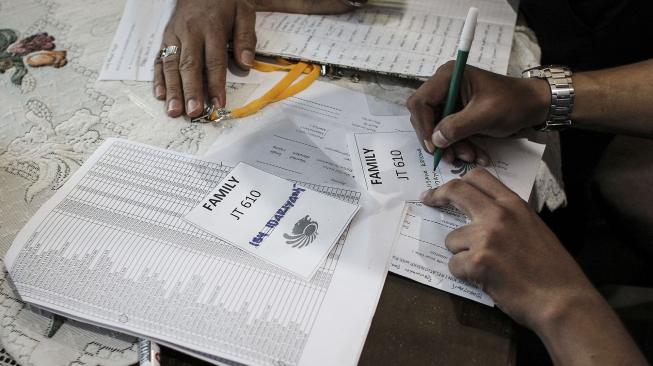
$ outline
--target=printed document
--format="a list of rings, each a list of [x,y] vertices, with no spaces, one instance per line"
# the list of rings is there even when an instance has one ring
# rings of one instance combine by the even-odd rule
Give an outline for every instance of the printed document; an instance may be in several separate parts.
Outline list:
[[[503,74],[507,71],[517,13],[506,0],[407,0],[403,6],[367,6],[345,14],[329,16],[275,13],[258,13],[256,23],[257,53],[309,60],[315,62],[410,77],[428,78],[445,62],[455,59],[458,41],[468,9],[472,6],[479,8],[478,24],[468,61],[470,65]]]
[[[429,78],[440,65],[455,58],[458,39],[469,7],[474,6],[480,10],[475,37],[468,63],[494,72],[506,74],[517,14],[506,0],[407,0],[392,6],[369,5],[342,15],[313,15],[257,12],[256,31],[258,40],[256,50],[260,54],[307,60],[322,64],[332,64],[344,67],[410,77]],[[127,0],[123,14],[99,77],[100,80],[128,80],[153,81],[154,61],[160,49],[163,32],[175,6],[175,0]],[[231,82],[263,82],[252,75],[244,78],[236,72],[228,72],[227,80]]]
[[[352,156],[354,160],[353,167],[357,180],[367,191],[402,200],[418,200],[421,193],[428,189],[434,188],[452,179],[461,177],[474,168],[476,164],[457,160],[452,164],[442,160],[434,172],[433,167],[433,156],[423,149],[414,131],[404,131],[400,132],[374,133],[355,133],[348,136]],[[522,139],[475,138],[473,142],[489,154],[491,163],[486,169],[526,201],[528,201],[545,146]]]
[[[451,274],[447,265],[452,254],[445,246],[444,239],[450,232],[468,223],[467,217],[451,206],[435,208],[424,205],[420,202],[410,201],[404,205],[403,218],[395,242],[395,246],[390,267],[390,271],[432,287],[491,306],[494,304],[493,300],[476,285],[460,280]]]
[[[423,149],[414,131],[406,132],[374,133],[357,133],[349,136],[354,172],[359,184],[381,201],[408,201],[405,206],[402,220],[395,241],[394,251],[391,262],[390,271],[430,286],[492,306],[492,300],[478,287],[455,278],[449,271],[448,264],[451,254],[444,244],[445,237],[453,230],[466,224],[467,217],[451,207],[437,208],[428,207],[418,202],[420,194],[426,190],[434,188],[455,178],[460,178],[474,168],[476,164],[457,161],[452,164],[442,161],[433,172],[433,156]],[[491,165],[486,169],[519,195],[524,200],[528,201],[545,146],[522,139],[504,139],[478,138],[473,141],[490,155]]]
[[[309,280],[328,253],[333,247],[357,211],[359,206],[303,187],[299,184],[291,182],[260,170],[240,162],[197,206],[186,215],[186,220],[251,254]]]
[[[232,165],[206,161],[192,156],[117,139],[108,139],[39,210],[19,233],[5,258],[9,275],[23,300],[72,318],[150,339],[197,355],[214,363],[240,363],[250,365],[356,365],[378,301],[387,270],[387,264],[396,227],[374,225],[379,222],[400,222],[401,208],[372,211],[365,204],[309,281],[302,279],[245,252],[184,220],[185,216],[232,171]],[[327,187],[302,183],[305,187],[356,205],[361,201],[361,194],[353,189]]]
[[[154,77],[154,62],[158,56],[162,43],[164,29],[174,9],[175,0],[127,0],[112,42],[99,74],[99,80],[121,80],[152,81]],[[227,73],[227,82],[239,83],[258,84],[264,81],[265,75],[261,73],[253,73],[247,72],[230,63]]]
[[[154,62],[159,53],[164,30],[174,8],[175,0],[126,0],[122,16],[103,66],[99,75],[99,80],[123,80],[152,81],[154,73]]]
[[[294,96],[270,105],[254,116],[233,121],[237,128],[226,129],[216,140],[205,155],[210,160],[242,161],[265,171],[287,179],[337,187],[355,187],[346,135],[356,132],[397,131],[412,129],[409,118],[409,112],[402,107],[405,112],[398,116],[375,116],[370,112],[366,95],[328,83],[316,81],[311,87]],[[255,90],[251,98],[255,98],[270,89],[269,83],[264,83]]]

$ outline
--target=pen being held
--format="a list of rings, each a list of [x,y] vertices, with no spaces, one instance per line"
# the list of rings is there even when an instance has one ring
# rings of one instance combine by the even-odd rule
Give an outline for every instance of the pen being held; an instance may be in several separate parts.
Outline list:
[[[478,13],[478,9],[472,6],[468,12],[463,28],[459,42],[456,60],[448,91],[447,98],[442,117],[443,118],[453,113],[458,101],[458,97],[460,90],[460,85],[463,78],[463,74],[467,61],[476,28]],[[434,164],[433,169],[435,171],[443,155],[443,147],[436,147],[434,153]],[[436,134],[441,134],[441,131],[435,131]]]
[[[472,66],[466,66],[465,63],[475,29],[477,11],[472,7],[467,17],[459,44],[456,61],[449,61],[438,68],[433,76],[424,82],[407,101],[407,107],[411,114],[410,120],[420,141],[423,141],[424,147],[429,153],[433,154],[436,161],[441,158],[450,163],[457,159],[470,163],[476,163],[483,166],[489,165],[490,159],[486,152],[476,146],[467,138],[481,131],[466,134],[475,126],[476,122],[468,119],[469,107],[476,102],[471,96],[477,88],[485,88],[485,85],[473,85],[473,77],[482,71]],[[453,113],[460,96],[465,107],[461,110]],[[483,116],[473,116],[478,120],[483,120]],[[478,108],[472,108],[474,112]],[[439,152],[435,151],[437,146]]]

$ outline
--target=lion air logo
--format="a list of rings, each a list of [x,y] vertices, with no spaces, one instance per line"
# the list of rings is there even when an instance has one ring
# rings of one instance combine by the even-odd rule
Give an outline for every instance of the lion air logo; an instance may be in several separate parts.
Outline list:
[[[292,235],[284,233],[283,235],[286,240],[287,238],[286,244],[290,245],[294,248],[302,248],[314,241],[318,234],[318,223],[310,219],[309,215],[307,215],[298,221],[294,226],[292,231]]]
[[[462,177],[467,173],[477,167],[477,164],[463,161],[463,160],[456,159],[453,164],[453,169],[452,167],[451,173],[460,176],[458,177]]]

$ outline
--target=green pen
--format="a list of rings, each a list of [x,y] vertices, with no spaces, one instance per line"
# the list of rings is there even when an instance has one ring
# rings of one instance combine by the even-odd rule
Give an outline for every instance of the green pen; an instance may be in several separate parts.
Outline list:
[[[459,41],[457,54],[454,68],[448,91],[447,98],[444,110],[442,114],[442,119],[453,113],[457,104],[460,86],[463,76],[463,74],[474,36],[477,23],[478,13],[478,9],[472,6],[468,12]],[[436,147],[434,153],[434,165],[433,170],[435,171],[441,160],[444,149]]]

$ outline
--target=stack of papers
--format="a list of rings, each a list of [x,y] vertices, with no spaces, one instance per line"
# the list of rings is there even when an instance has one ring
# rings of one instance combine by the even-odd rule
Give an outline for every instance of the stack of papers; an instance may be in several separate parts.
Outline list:
[[[110,139],[101,146],[52,198],[44,204],[18,235],[4,260],[9,274],[23,300],[68,317],[153,340],[217,364],[280,365],[354,365],[358,360],[384,280],[392,242],[383,239],[394,235],[395,227],[379,228],[374,223],[399,221],[400,208],[374,213],[365,207],[341,236],[342,228],[356,211],[361,200],[361,192],[302,183],[301,199],[315,200],[307,213],[301,201],[286,213],[287,219],[247,212],[252,219],[266,217],[263,222],[241,228],[246,233],[256,233],[270,219],[279,223],[273,235],[284,237],[284,249],[320,259],[310,278],[305,278],[263,259],[265,254],[252,255],[238,247],[239,242],[232,222],[218,222],[220,234],[234,241],[229,242],[188,222],[184,217],[198,207],[203,207],[216,188],[240,180],[250,197],[262,200],[245,209],[256,210],[281,203],[275,196],[281,183],[285,200],[299,189],[294,184],[281,180],[274,182],[267,176],[260,180],[261,173],[243,165],[234,171],[231,164],[215,162],[123,140]],[[265,240],[259,249],[275,243]],[[336,236],[335,246],[329,242]]]
[[[492,300],[479,289],[452,276],[446,269],[450,254],[443,245],[447,232],[467,223],[463,214],[447,208],[435,209],[414,201],[423,190],[463,175],[471,165],[442,163],[438,171],[431,172],[432,157],[422,151],[405,112],[398,116],[373,116],[367,108],[365,95],[317,81],[310,89],[239,122],[239,126],[220,136],[204,159],[122,140],[110,140],[101,146],[20,232],[5,259],[8,272],[23,300],[65,316],[153,340],[217,364],[238,363],[253,365],[356,365],[388,270],[423,283],[491,306]],[[524,140],[478,139],[493,161],[490,171],[524,198],[528,197],[544,147]]]
[[[271,13],[258,13],[256,25],[258,43],[256,49],[258,53],[312,61],[319,63],[389,74],[412,78],[428,78],[445,62],[455,59],[458,41],[468,9],[473,6],[479,9],[478,25],[468,61],[470,65],[503,74],[507,71],[517,13],[506,0],[405,0],[401,6],[367,6],[352,12],[336,16]]]
[[[258,13],[256,23],[257,44],[256,52],[260,54],[306,60],[318,63],[414,78],[428,78],[444,63],[455,58],[458,40],[468,9],[473,6],[480,9],[474,42],[468,60],[470,65],[503,74],[507,71],[517,13],[507,0],[406,0],[394,2],[381,2],[381,7],[373,4],[342,15],[315,15],[272,13]],[[164,27],[174,8],[175,0],[127,0],[122,18],[99,76],[99,80],[153,80],[153,62],[159,50]],[[229,81],[238,82],[239,78],[230,72],[227,77]]]
[[[450,275],[447,265],[451,254],[443,245],[447,233],[469,222],[464,215],[449,207],[431,208],[417,202],[420,193],[462,176],[475,166],[466,163],[442,164],[432,172],[433,157],[421,149],[404,108],[378,101],[373,107],[366,95],[318,81],[305,91],[277,103],[251,117],[236,122],[238,127],[223,132],[203,159],[119,139],[107,140],[21,230],[4,261],[22,300],[68,317],[150,339],[216,364],[282,365],[354,365],[358,361],[388,270],[433,287],[489,305],[493,300],[479,289]],[[258,52],[411,77],[429,77],[439,65],[454,57],[456,43],[468,6],[479,6],[481,15],[469,63],[505,74],[516,14],[505,0],[426,1],[409,0],[388,6],[372,6],[341,16],[316,16],[262,13],[257,17]],[[175,1],[166,0],[128,1],[100,79],[152,80],[152,61]],[[529,197],[544,147],[524,140],[477,139],[493,161],[489,171],[525,199]],[[263,77],[252,98],[265,93],[278,77]],[[383,110],[400,112],[384,115],[371,113],[380,105]]]

